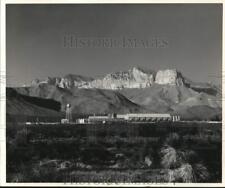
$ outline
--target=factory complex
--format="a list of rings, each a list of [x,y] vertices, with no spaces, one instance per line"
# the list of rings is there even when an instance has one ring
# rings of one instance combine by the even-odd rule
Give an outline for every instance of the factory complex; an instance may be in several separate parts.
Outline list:
[[[64,124],[72,123],[83,124],[93,124],[98,123],[103,124],[107,123],[120,122],[156,122],[167,121],[171,121],[175,122],[176,121],[180,121],[180,116],[178,115],[172,115],[168,113],[136,113],[118,114],[114,113],[105,115],[95,115],[89,116],[86,118],[82,118],[76,119],[75,123],[72,119],[71,106],[70,104],[67,104],[66,109],[66,115],[65,119],[61,119],[61,123]]]
[[[90,116],[87,118],[83,118],[77,119],[77,123],[81,124],[90,123],[103,123],[101,124],[116,122],[152,122],[171,121],[180,121],[180,116],[178,115],[165,114],[157,113],[130,113],[126,114],[113,114],[103,115],[95,116],[97,115]]]

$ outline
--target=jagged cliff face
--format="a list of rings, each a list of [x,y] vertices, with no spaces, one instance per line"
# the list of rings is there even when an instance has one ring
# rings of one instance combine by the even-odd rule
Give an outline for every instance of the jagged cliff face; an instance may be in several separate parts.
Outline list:
[[[149,87],[153,84],[154,80],[154,78],[153,73],[146,73],[143,71],[135,67],[127,71],[122,71],[114,73],[108,74],[102,79],[97,79],[80,86],[79,88],[91,88],[108,89],[117,90],[115,89],[132,88],[144,88]]]
[[[167,69],[169,70],[159,70],[156,75],[155,79],[155,83],[162,85],[176,85],[180,86],[184,84],[183,82],[183,78],[181,74],[174,69],[175,70],[171,70]]]
[[[81,76],[79,75],[75,75],[69,74],[63,77],[48,77],[44,80],[40,81],[41,80],[36,79],[32,81],[31,85],[36,85],[45,83],[48,84],[57,86],[61,88],[65,88],[70,89],[74,87],[78,87],[78,88],[83,86],[87,83],[92,81],[93,79],[93,78]]]
[[[165,85],[179,85],[177,86],[183,85],[183,78],[181,74],[175,70],[160,70],[155,73],[154,71],[145,71],[137,67],[133,67],[127,71],[122,71],[114,73],[108,74],[102,78],[95,79],[78,75],[68,75],[64,77],[60,78],[61,77],[48,78],[43,81],[35,80],[31,83],[34,85],[44,83],[55,85],[62,88],[67,88],[69,89],[74,87],[79,88],[88,88],[109,89],[114,90],[126,88],[146,88],[150,87],[154,84]]]

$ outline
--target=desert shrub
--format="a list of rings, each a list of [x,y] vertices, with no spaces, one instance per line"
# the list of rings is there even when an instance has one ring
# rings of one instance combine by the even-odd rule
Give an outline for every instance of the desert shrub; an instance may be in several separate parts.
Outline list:
[[[196,152],[192,150],[182,151],[179,150],[177,151],[173,148],[169,146],[165,147],[165,146],[160,150],[161,158],[161,164],[164,168],[171,169],[168,171],[167,178],[169,182],[206,182],[209,180],[210,176],[209,172],[205,166],[201,163],[199,163],[200,159],[196,153]]]
[[[172,169],[180,167],[184,162],[182,156],[181,156],[179,151],[177,152],[173,147],[169,146],[164,146],[160,149],[159,153],[160,159],[161,157],[161,161],[160,163],[163,168],[168,169]]]
[[[175,165],[177,161],[177,154],[176,150],[172,147],[168,146],[164,146],[160,151],[161,159],[161,164],[163,168],[173,168]]]
[[[193,167],[197,183],[198,182],[207,182],[209,180],[210,176],[208,169],[201,163],[196,163],[198,164],[194,164]]]
[[[189,183],[194,182],[194,174],[192,166],[190,164],[186,163],[187,164],[182,164],[179,168],[171,170],[168,171],[167,177],[166,177],[168,182],[178,182]]]
[[[194,178],[193,169],[191,165],[187,163],[188,164],[183,164],[181,167],[176,170],[177,176],[181,178],[182,180],[182,182],[187,183],[189,183],[194,182]]]

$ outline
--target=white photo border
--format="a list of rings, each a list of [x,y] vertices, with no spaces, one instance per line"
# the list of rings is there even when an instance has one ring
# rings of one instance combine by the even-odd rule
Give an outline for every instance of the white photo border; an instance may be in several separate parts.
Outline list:
[[[92,187],[103,187],[107,186],[114,187],[153,187],[225,187],[225,162],[223,159],[225,156],[225,134],[223,133],[225,120],[224,121],[225,110],[224,108],[225,102],[223,99],[222,102],[222,183],[69,183],[71,182],[65,183],[7,183],[6,180],[6,78],[6,15],[6,5],[9,4],[206,4],[210,3],[215,4],[220,4],[224,5],[222,0],[206,0],[208,1],[200,0],[172,0],[174,1],[166,0],[140,0],[142,1],[134,0],[82,0],[20,0],[1,0],[0,8],[1,7],[0,13],[1,17],[0,21],[1,25],[1,50],[0,57],[1,61],[0,68],[0,87],[0,93],[1,97],[0,104],[0,186],[47,186],[51,187],[54,186],[61,187],[65,186]],[[222,58],[222,76],[222,99],[225,97],[224,90],[223,76],[225,76],[224,57],[225,52],[224,47],[225,41],[223,32],[222,40],[223,38],[223,44],[222,49],[223,53]],[[225,25],[224,18],[223,21],[223,30],[224,32]],[[224,7],[223,9],[223,19],[224,17]]]

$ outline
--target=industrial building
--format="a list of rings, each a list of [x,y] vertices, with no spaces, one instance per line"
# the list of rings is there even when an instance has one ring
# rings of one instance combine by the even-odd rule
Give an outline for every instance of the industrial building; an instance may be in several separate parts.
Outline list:
[[[128,114],[114,114],[106,116],[107,115],[101,116],[89,116],[88,119],[88,123],[104,123],[102,124],[109,122],[151,122],[170,121],[180,121],[180,116],[178,115],[165,114],[157,113],[132,113]]]
[[[119,118],[118,119],[117,114],[107,114],[109,115],[95,116],[89,116],[88,118],[88,122],[91,123],[104,123],[102,124],[109,122],[120,122],[126,120],[123,118]]]

